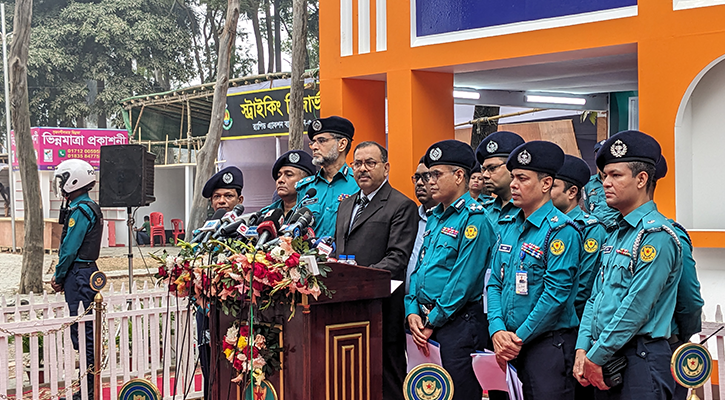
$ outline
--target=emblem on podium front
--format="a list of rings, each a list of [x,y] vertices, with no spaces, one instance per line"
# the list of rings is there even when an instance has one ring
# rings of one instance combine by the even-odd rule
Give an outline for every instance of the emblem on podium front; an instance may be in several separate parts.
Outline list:
[[[159,391],[149,380],[143,379],[132,379],[123,385],[118,397],[119,400],[160,400],[161,398]]]
[[[263,380],[260,385],[256,385],[255,384],[251,394],[248,383],[244,388],[243,395],[240,397],[244,400],[277,400],[279,399],[276,391],[273,385],[267,380]]]
[[[97,292],[101,291],[105,286],[107,282],[107,276],[101,271],[96,271],[91,275],[89,284],[92,289]]]
[[[712,359],[708,349],[699,344],[689,342],[682,345],[676,349],[672,356],[671,363],[671,372],[676,382],[681,385],[688,388],[697,388],[703,385],[709,379],[712,372]]]
[[[406,400],[449,400],[453,398],[454,388],[452,379],[446,370],[439,365],[428,363],[424,363],[411,370],[406,377],[404,384],[404,395]]]

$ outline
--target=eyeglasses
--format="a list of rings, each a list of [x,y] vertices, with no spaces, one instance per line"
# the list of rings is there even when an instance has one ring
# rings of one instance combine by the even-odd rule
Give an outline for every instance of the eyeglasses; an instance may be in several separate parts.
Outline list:
[[[319,137],[312,140],[309,145],[310,149],[314,144],[317,144],[321,146],[328,142],[329,141],[333,140],[337,140],[338,139],[333,137],[331,138]]]
[[[362,161],[357,160],[349,164],[353,168],[353,170],[357,170],[364,165],[365,165],[366,169],[370,170],[374,169],[379,162],[375,160],[369,159],[368,160]]]
[[[493,174],[497,169],[504,165],[505,165],[505,163],[501,163],[501,164],[484,167],[482,165],[481,172],[484,173],[488,172],[489,174]]]
[[[431,174],[428,172],[426,172],[422,174],[415,173],[411,178],[413,183],[416,184],[421,178],[423,182],[426,183],[430,180]]]
[[[442,176],[447,173],[442,171],[436,170],[434,170],[429,172],[430,176],[428,181],[436,181]],[[449,171],[449,173],[454,174],[461,168],[456,168]]]

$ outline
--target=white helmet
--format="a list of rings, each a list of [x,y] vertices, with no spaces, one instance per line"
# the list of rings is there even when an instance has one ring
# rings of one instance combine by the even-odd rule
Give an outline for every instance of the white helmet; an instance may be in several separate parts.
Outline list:
[[[88,162],[78,159],[69,159],[64,161],[57,166],[54,175],[53,188],[57,196],[62,193],[69,194],[92,183],[96,182],[96,175],[94,169]]]

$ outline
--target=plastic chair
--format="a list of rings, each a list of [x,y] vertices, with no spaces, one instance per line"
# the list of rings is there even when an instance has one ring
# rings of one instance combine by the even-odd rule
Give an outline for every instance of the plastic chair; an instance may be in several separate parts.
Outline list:
[[[160,236],[162,239],[162,246],[165,246],[166,240],[164,225],[164,218],[162,213],[158,212],[152,212],[150,215],[150,220],[151,230],[150,234],[151,238],[150,243],[151,247],[154,247],[154,241],[155,237]]]
[[[176,246],[178,239],[178,237],[185,234],[184,228],[183,221],[179,219],[171,219],[171,223],[173,224],[173,231],[174,243]]]

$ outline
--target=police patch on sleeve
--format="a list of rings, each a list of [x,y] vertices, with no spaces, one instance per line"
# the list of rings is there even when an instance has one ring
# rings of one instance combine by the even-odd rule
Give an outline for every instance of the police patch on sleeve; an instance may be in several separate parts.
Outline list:
[[[640,251],[640,257],[641,261],[645,262],[649,262],[653,261],[656,256],[657,252],[654,246],[650,245],[644,245]]]
[[[588,238],[584,243],[584,250],[588,253],[593,253],[597,251],[598,249],[598,243],[596,239],[592,238]]]
[[[465,237],[468,239],[474,239],[477,235],[477,228],[473,225],[468,225],[465,230]]]
[[[563,241],[559,239],[553,241],[550,245],[550,249],[551,253],[558,256],[559,255],[563,253],[565,249],[565,245]]]
[[[74,226],[76,222],[74,218],[70,218],[68,224],[69,227],[73,227]]]

